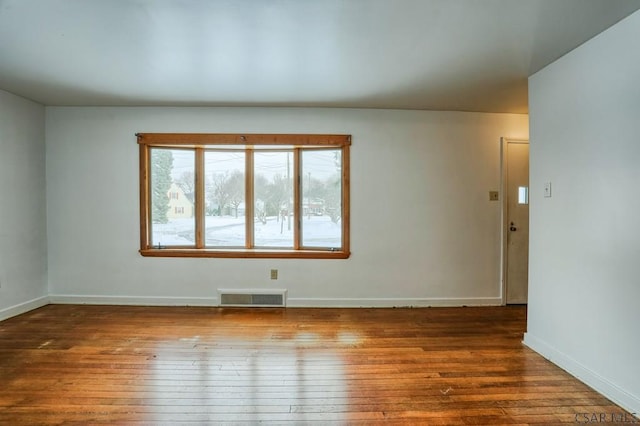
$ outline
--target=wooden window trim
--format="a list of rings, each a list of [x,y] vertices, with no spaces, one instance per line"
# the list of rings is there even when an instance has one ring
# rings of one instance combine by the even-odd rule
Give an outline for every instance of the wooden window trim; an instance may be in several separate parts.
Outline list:
[[[245,152],[245,181],[254,182],[254,149],[247,149]],[[245,215],[248,217],[254,217],[254,185],[245,185]],[[245,223],[245,248],[250,251],[254,244],[254,221],[246,220]]]
[[[139,251],[142,256],[149,257],[171,257],[182,258],[189,257],[206,258],[210,257],[215,258],[279,258],[302,259],[346,259],[350,257],[350,253],[345,250],[317,250],[265,249],[260,248],[254,249],[206,249],[184,248],[175,247],[159,249],[150,247]]]
[[[238,146],[267,145],[283,145],[296,147],[297,146],[303,147],[316,146],[328,147],[332,146],[337,147],[347,146],[351,144],[351,135],[311,134],[211,134],[189,133],[137,133],[138,144],[145,145],[172,147],[186,146],[189,147],[213,145],[234,145]]]
[[[300,233],[301,226],[302,214],[301,210],[302,206],[302,198],[300,169],[301,161],[301,151],[298,147],[293,150],[293,209],[294,211],[293,216],[295,220],[293,232],[294,240],[294,250],[301,250],[301,231]]]
[[[205,192],[205,178],[203,173],[200,171],[204,169],[205,160],[204,149],[198,147],[195,151],[195,197],[194,201],[195,207],[195,218],[196,222],[195,226],[196,232],[196,249],[203,249],[205,246],[205,236],[203,231],[205,228],[205,203],[203,203]]]
[[[338,259],[350,258],[350,227],[349,188],[350,164],[349,149],[351,142],[351,135],[317,134],[221,134],[169,133],[136,133],[140,156],[140,255],[148,257],[256,258]],[[216,146],[233,145],[244,151],[246,156],[245,180],[253,182],[253,158],[254,148],[273,146],[276,150],[285,148],[293,150],[294,190],[294,216],[296,220],[294,228],[294,249],[275,249],[253,248],[253,220],[246,221],[246,241],[245,248],[228,248],[214,249],[205,247],[204,230],[205,213],[204,198],[204,150]],[[195,206],[196,235],[194,247],[154,247],[149,244],[151,232],[150,213],[150,151],[152,147],[171,148],[194,148],[196,165],[195,182],[196,193]],[[302,206],[300,180],[300,161],[302,149],[315,148],[340,148],[342,153],[342,248],[338,250],[308,249],[301,247],[300,234]],[[245,202],[248,210],[245,214],[249,217],[253,217],[253,185],[246,185]]]

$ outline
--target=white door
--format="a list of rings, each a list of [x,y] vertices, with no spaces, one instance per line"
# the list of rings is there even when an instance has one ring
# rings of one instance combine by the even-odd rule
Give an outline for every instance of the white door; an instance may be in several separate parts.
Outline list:
[[[505,259],[506,265],[505,270],[506,304],[522,304],[527,303],[528,289],[528,258],[529,236],[529,145],[527,141],[506,141],[506,213],[505,218],[506,248]]]

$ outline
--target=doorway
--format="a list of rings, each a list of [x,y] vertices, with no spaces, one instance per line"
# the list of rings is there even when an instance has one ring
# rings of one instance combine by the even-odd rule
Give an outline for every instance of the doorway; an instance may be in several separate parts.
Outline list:
[[[502,158],[502,189],[503,247],[503,303],[508,304],[526,304],[528,300],[528,269],[529,235],[529,143],[525,140],[513,140],[502,138],[501,142]]]

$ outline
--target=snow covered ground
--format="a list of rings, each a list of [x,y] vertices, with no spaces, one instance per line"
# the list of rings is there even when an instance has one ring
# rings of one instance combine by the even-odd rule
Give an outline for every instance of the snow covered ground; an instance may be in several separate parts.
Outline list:
[[[245,226],[244,217],[235,218],[234,216],[206,216],[205,221],[205,245],[212,247],[245,247]],[[332,222],[329,216],[304,216],[302,223],[302,245],[312,247],[341,247],[341,225]],[[166,224],[152,224],[153,246],[195,245],[195,221],[192,217],[184,219],[172,219]],[[254,222],[254,233],[255,245],[259,247],[268,247],[289,248],[293,246],[293,218],[291,218],[292,229],[288,229],[286,217],[283,224],[275,217],[268,217],[265,224],[260,221]]]

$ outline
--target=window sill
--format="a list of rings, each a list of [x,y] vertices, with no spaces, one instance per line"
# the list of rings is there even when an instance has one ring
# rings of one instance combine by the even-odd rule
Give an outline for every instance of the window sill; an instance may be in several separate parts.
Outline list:
[[[302,259],[346,259],[350,257],[350,252],[342,251],[314,250],[273,250],[239,249],[231,250],[197,249],[165,248],[161,249],[150,248],[138,250],[143,257],[177,257],[200,258],[279,258]]]

